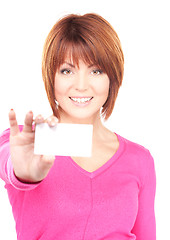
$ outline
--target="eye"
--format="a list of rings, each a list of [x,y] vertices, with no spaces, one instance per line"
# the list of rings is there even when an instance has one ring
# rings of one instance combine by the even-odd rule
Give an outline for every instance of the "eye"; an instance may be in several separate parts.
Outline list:
[[[94,75],[99,75],[103,73],[103,71],[99,69],[96,69],[92,71],[91,74]]]
[[[65,75],[69,75],[73,73],[72,72],[70,69],[62,69],[60,72]]]

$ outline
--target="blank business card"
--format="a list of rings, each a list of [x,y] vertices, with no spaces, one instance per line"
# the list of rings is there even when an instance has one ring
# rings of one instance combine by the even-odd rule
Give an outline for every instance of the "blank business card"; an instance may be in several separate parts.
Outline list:
[[[44,155],[67,156],[91,157],[92,151],[93,125],[87,124],[73,124],[59,123],[55,126],[53,127],[49,127],[47,123],[36,124],[35,134],[35,138],[34,153],[40,155]]]

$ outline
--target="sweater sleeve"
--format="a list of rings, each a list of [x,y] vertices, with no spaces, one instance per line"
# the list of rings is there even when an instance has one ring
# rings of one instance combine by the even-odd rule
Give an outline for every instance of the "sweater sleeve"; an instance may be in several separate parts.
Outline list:
[[[19,181],[16,177],[14,173],[14,172],[11,160],[10,151],[9,137],[10,135],[10,129],[6,129],[1,135],[0,133],[0,177],[6,184],[10,184],[11,185],[16,189],[24,191],[29,190],[31,190],[37,187],[38,186],[38,182],[37,184],[26,184]],[[22,126],[20,126],[20,131],[22,128]]]
[[[144,240],[142,239],[149,240],[156,240],[156,226],[154,208],[155,195],[156,185],[156,176],[155,172],[154,161],[152,157],[149,152],[149,155],[145,172],[145,179],[143,184],[139,193],[138,206],[138,213],[134,227],[132,231],[136,236],[136,240]]]

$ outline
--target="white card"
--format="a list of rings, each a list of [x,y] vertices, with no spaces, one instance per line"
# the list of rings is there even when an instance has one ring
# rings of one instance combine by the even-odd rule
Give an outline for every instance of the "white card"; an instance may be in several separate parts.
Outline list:
[[[69,156],[90,157],[92,152],[92,143],[93,129],[93,125],[87,124],[74,124],[58,123],[55,127],[51,127],[46,123],[36,124],[35,134],[35,138],[34,153],[40,155],[48,155]]]

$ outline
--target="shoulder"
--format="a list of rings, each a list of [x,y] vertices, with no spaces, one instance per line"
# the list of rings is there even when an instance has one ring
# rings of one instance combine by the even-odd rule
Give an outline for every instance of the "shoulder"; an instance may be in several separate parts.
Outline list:
[[[151,155],[149,149],[148,149],[142,145],[138,143],[132,141],[119,135],[119,138],[122,143],[123,141],[124,147],[124,152],[131,155],[131,156],[146,157],[150,157]]]
[[[123,146],[123,152],[124,160],[125,158],[127,162],[128,160],[128,164],[131,164],[139,169],[140,171],[148,169],[151,166],[149,165],[154,165],[154,161],[152,156],[150,152],[147,148],[143,146],[138,143],[134,142],[123,137],[118,135],[118,137]]]

